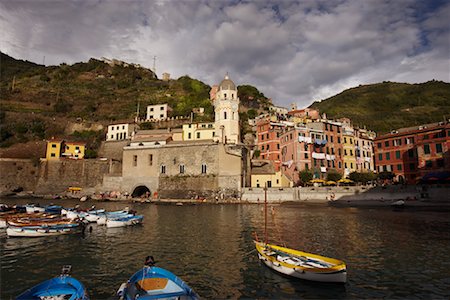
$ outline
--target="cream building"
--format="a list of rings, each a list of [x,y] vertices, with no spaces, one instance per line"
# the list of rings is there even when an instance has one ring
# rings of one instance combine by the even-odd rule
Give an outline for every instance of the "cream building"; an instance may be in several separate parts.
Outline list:
[[[215,135],[215,128],[214,123],[192,123],[188,124],[183,124],[183,141],[202,140],[213,140]]]
[[[168,105],[169,104],[160,104],[156,105],[151,105],[147,106],[146,119],[147,121],[154,120],[163,120],[167,119],[168,115],[168,112],[172,110],[171,109]]]
[[[114,124],[108,125],[108,128],[106,136],[106,141],[118,141],[131,139],[133,135],[138,127],[136,124],[121,123],[119,124]]]
[[[216,93],[214,102],[215,112],[215,140],[221,143],[236,144],[240,143],[239,113],[239,99],[237,93],[237,89],[233,81],[229,79],[227,74],[219,85]]]

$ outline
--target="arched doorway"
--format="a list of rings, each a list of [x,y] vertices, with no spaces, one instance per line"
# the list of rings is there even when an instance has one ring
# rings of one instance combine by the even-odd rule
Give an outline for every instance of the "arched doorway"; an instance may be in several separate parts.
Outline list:
[[[132,197],[139,197],[146,196],[150,197],[151,196],[151,192],[146,186],[140,185],[135,188],[132,194]]]

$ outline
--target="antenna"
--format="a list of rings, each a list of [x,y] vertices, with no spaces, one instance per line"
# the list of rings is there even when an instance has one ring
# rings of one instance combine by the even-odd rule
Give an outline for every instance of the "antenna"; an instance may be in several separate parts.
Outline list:
[[[138,99],[137,107],[136,116],[136,121],[135,119],[136,123],[137,123],[139,119],[140,105],[140,100]]]

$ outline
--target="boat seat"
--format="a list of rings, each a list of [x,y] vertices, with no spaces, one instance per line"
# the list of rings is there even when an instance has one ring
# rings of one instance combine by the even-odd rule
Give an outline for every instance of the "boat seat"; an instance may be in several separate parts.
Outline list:
[[[168,280],[167,278],[146,278],[137,282],[137,285],[142,289],[146,291],[159,290],[163,289],[166,287]]]

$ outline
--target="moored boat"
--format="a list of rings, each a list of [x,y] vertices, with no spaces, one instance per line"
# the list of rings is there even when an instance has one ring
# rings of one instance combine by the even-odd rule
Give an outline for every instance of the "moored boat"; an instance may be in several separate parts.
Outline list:
[[[109,220],[118,219],[131,216],[135,215],[131,213],[127,210],[124,210],[120,211],[106,212],[102,214],[99,214],[99,217],[96,222],[100,225],[106,225],[106,221]]]
[[[336,259],[309,253],[275,245],[255,241],[255,243],[259,259],[268,267],[280,273],[302,279],[321,282],[328,282],[345,283],[347,278],[346,267],[344,262]]]
[[[106,226],[110,228],[117,227],[122,227],[140,224],[143,220],[143,216],[142,215],[138,215],[136,216],[132,215],[130,216],[123,217],[116,219],[107,219],[106,222]]]
[[[16,297],[16,300],[31,300],[35,299],[46,300],[54,300],[58,299],[73,300],[89,300],[89,298],[86,289],[82,283],[69,275],[70,269],[71,271],[71,266],[64,266],[61,275],[45,281],[29,289]]]
[[[8,226],[6,230],[8,237],[43,237],[50,236],[71,234],[78,233],[82,232],[82,225],[78,224],[78,225],[65,226],[61,225],[57,226],[46,226],[26,227],[22,227]]]
[[[31,204],[27,204],[26,206],[25,204],[26,212],[29,213],[34,213],[45,212],[45,208],[43,207],[38,206],[40,205]]]
[[[127,282],[121,285],[117,293],[118,299],[127,300],[133,300],[138,299],[142,300],[155,299],[178,299],[193,300],[199,298],[192,288],[187,285],[184,281],[169,271],[155,266],[154,265],[153,257],[150,256],[146,258],[146,262],[144,267],[133,275]]]
[[[343,261],[336,259],[284,247],[268,243],[267,226],[267,189],[265,186],[265,199],[264,203],[265,221],[265,242],[260,242],[257,238],[254,242],[258,254],[258,258],[268,267],[280,273],[290,276],[306,280],[321,282],[345,283],[347,279],[346,265]]]

